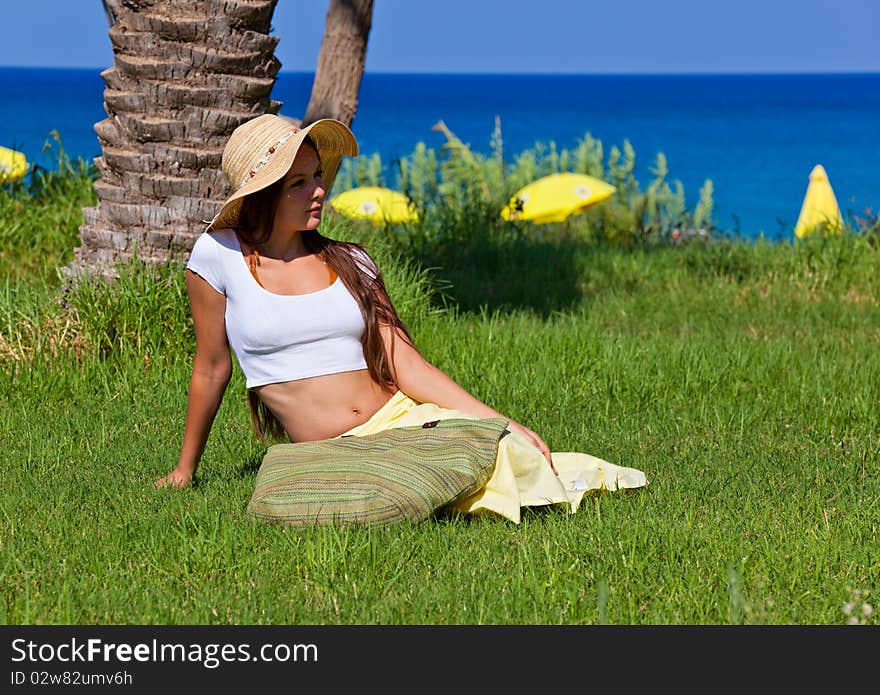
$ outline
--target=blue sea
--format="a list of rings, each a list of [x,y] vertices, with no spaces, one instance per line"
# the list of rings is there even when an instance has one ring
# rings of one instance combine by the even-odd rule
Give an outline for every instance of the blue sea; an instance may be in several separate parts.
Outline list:
[[[844,214],[862,214],[866,208],[880,211],[880,74],[764,75],[431,75],[367,73],[363,78],[358,109],[352,125],[364,154],[379,153],[386,166],[411,152],[419,141],[438,150],[446,140],[431,127],[440,119],[475,150],[488,153],[496,115],[500,120],[506,158],[539,144],[554,142],[558,148],[574,148],[587,133],[602,141],[606,152],[628,140],[636,151],[636,176],[644,186],[652,177],[650,170],[661,151],[667,158],[670,180],[681,180],[691,209],[706,178],[713,181],[717,227],[750,238],[790,239],[812,167],[823,164]],[[91,158],[101,153],[93,125],[105,117],[100,70],[0,68],[0,145],[23,151],[31,161],[52,168],[52,153],[40,151],[54,129],[70,156]],[[282,114],[300,117],[307,104],[312,82],[311,73],[280,73],[272,97],[282,102]]]

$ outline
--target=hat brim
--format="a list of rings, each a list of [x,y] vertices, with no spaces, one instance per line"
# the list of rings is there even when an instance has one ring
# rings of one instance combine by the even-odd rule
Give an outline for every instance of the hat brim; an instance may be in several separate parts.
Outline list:
[[[290,168],[305,138],[309,136],[317,148],[323,174],[324,188],[328,193],[337,175],[343,156],[358,156],[358,144],[351,130],[343,123],[334,119],[320,119],[294,133],[274,155],[268,159],[251,180],[236,191],[226,200],[219,211],[207,226],[205,231],[236,227],[244,198],[273,184],[283,178]]]

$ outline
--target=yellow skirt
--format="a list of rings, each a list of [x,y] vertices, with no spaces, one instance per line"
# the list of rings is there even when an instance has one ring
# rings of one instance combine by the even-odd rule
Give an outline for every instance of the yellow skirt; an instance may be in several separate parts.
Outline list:
[[[585,453],[569,452],[552,452],[553,463],[559,475],[554,474],[543,454],[529,441],[519,433],[511,432],[501,438],[493,473],[483,488],[453,505],[454,509],[464,513],[492,512],[519,523],[521,507],[562,505],[573,513],[578,509],[586,492],[593,490],[615,490],[647,486],[646,476],[640,470],[618,466]],[[422,424],[431,420],[454,418],[476,419],[472,415],[453,409],[442,408],[432,403],[418,403],[401,391],[397,391],[384,406],[366,422],[349,430],[342,435],[365,436],[392,428]]]

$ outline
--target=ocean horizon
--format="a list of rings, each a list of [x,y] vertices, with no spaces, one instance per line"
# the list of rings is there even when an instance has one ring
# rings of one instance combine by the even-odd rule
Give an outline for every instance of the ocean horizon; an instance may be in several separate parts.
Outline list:
[[[572,150],[586,134],[602,141],[605,152],[629,140],[636,153],[636,176],[643,188],[653,177],[651,170],[660,151],[666,156],[670,181],[681,180],[691,210],[706,179],[713,181],[715,206],[713,219],[718,229],[749,238],[790,239],[813,166],[824,165],[844,216],[880,210],[880,73],[794,73],[593,74],[367,73],[363,76],[357,112],[352,125],[364,156],[379,153],[394,185],[393,165],[422,142],[439,152],[446,139],[431,127],[440,119],[475,151],[487,153],[498,116],[507,162],[539,143]],[[70,157],[91,159],[101,153],[93,125],[104,118],[102,69],[0,67],[0,145],[23,151],[30,161],[51,169],[53,153],[41,151],[54,129]],[[280,72],[271,96],[282,103],[281,113],[300,118],[307,105],[314,73]]]

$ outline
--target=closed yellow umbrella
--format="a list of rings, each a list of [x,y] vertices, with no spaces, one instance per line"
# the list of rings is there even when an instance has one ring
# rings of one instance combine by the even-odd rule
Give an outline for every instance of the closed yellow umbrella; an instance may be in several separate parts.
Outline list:
[[[23,153],[4,147],[0,146],[0,183],[12,182],[21,178],[27,173],[28,165],[25,155]]]
[[[330,204],[333,209],[350,218],[367,219],[378,225],[386,223],[405,223],[418,221],[418,216],[409,199],[402,193],[381,187],[360,187],[351,189],[332,197]]]
[[[528,220],[538,224],[563,221],[572,214],[578,214],[595,204],[607,199],[617,191],[615,187],[599,179],[583,174],[565,172],[549,175],[532,182],[515,193],[501,212],[502,220]]]
[[[796,237],[800,238],[809,233],[819,225],[824,224],[827,232],[839,232],[843,224],[842,218],[836,198],[823,165],[816,165],[810,173],[808,186],[794,231]]]

